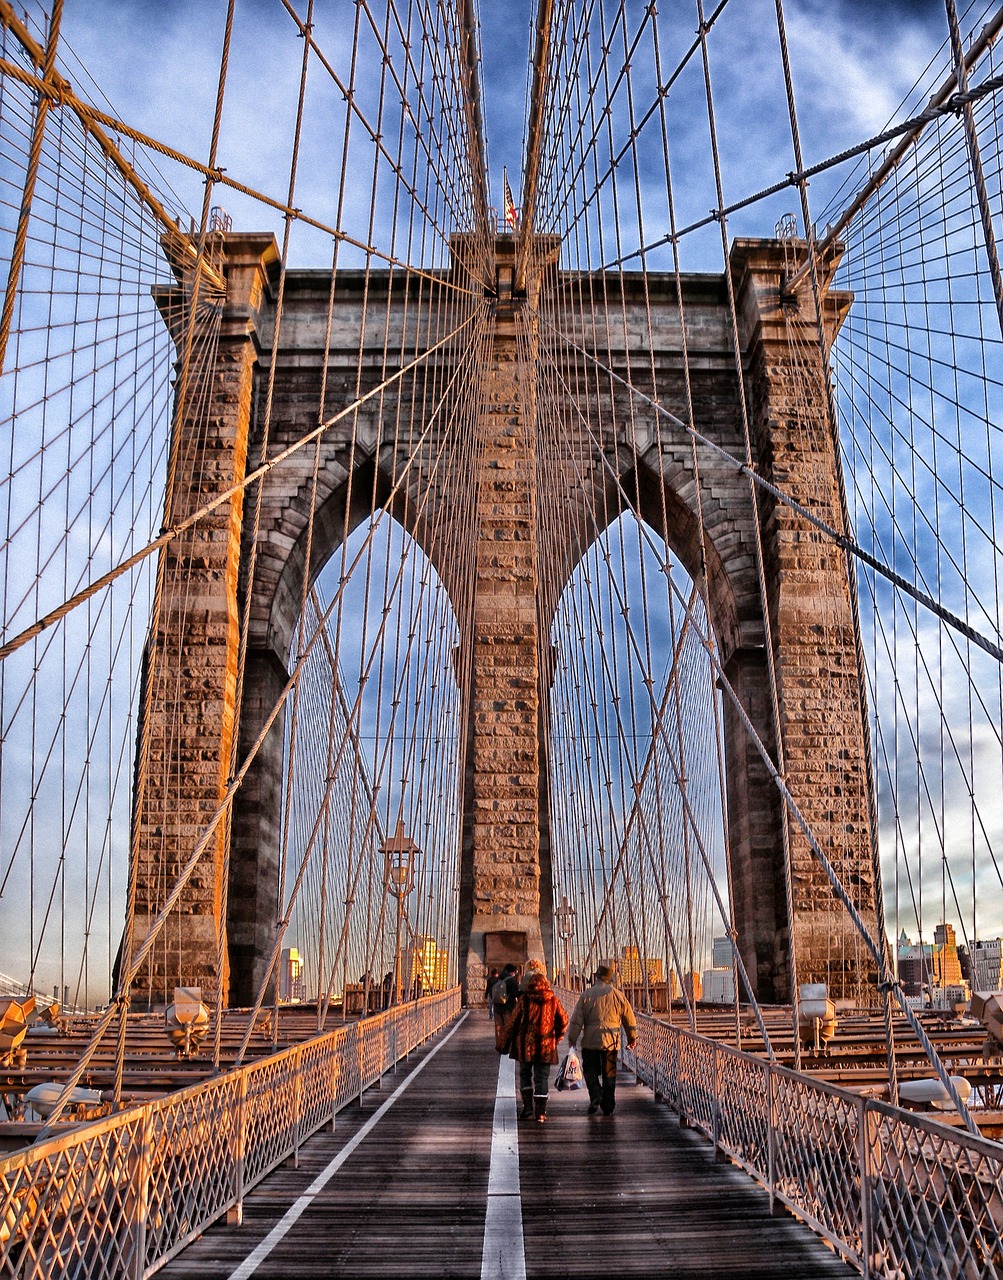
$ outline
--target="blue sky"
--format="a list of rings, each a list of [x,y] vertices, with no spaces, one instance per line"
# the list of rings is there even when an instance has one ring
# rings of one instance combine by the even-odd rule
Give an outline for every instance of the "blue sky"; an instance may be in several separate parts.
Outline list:
[[[862,0],[787,0],[786,13],[806,158],[810,164],[882,128],[942,43],[945,32],[943,6],[934,0],[902,0],[877,6]],[[207,155],[225,5],[222,0],[67,0],[62,32],[117,111],[129,123],[203,161]],[[791,167],[790,143],[778,69],[776,22],[772,0],[731,0],[710,37],[727,199],[737,199],[783,176]],[[239,0],[219,160],[230,175],[275,197],[284,196],[301,41],[278,0]],[[481,7],[484,98],[493,197],[499,203],[503,165],[518,196],[532,16],[531,0],[483,0]],[[706,213],[710,195],[701,82],[685,77],[668,102],[681,172],[694,209]],[[317,33],[336,65],[345,66],[353,4],[318,4]],[[660,6],[660,21],[666,36],[666,64],[694,38],[695,5],[676,1]],[[319,162],[301,169],[298,202],[306,211],[330,215],[332,174]],[[220,195],[240,226],[278,226],[275,216],[228,192]],[[317,71],[312,73],[318,151],[325,131],[329,150],[335,99],[326,102]],[[198,179],[157,162],[190,209],[198,210]],[[735,227],[741,234],[771,233],[777,207],[745,214]],[[293,253],[304,265],[324,263],[327,248],[307,234],[297,238]],[[820,180],[812,194],[815,207],[830,184]],[[713,256],[701,254],[694,267],[713,269]],[[753,65],[756,74],[735,74]]]
[[[909,111],[919,105],[940,73],[927,72],[932,59],[943,59],[945,24],[942,0],[787,0],[786,13],[806,163],[814,163],[879,131],[907,99]],[[208,154],[225,0],[65,0],[63,70],[82,93],[105,105],[69,52],[77,54],[107,99],[107,108],[135,127],[204,162]],[[731,0],[710,36],[726,201],[739,199],[781,178],[794,166],[779,64],[774,0]],[[302,42],[279,0],[239,0],[218,161],[230,176],[277,199],[284,199]],[[483,83],[493,199],[500,204],[502,168],[506,166],[518,199],[533,5],[527,0],[481,0]],[[673,91],[668,103],[676,188],[681,220],[703,217],[716,201],[707,145],[702,73],[695,62]],[[311,72],[304,149],[295,205],[329,223],[335,222],[343,106],[340,95],[315,67]],[[202,190],[198,175],[158,156],[141,156],[141,163],[178,217],[198,216]],[[317,36],[336,67],[346,66],[356,6],[348,0],[322,0],[317,5]],[[659,9],[669,64],[692,41],[696,20],[693,0],[664,0]],[[217,191],[216,201],[228,209],[238,229],[283,231],[276,212],[232,191]],[[728,230],[733,235],[771,235],[778,215],[797,206],[790,192],[734,216]],[[721,245],[715,226],[686,240],[682,256],[683,270],[721,270]],[[330,262],[330,240],[320,232],[295,228],[289,256],[293,265],[324,267]],[[360,166],[361,192],[350,191],[344,225],[361,239],[369,238],[366,174]],[[809,193],[816,219],[837,198],[845,173],[816,178]],[[979,27],[987,3],[969,8],[966,29]],[[375,106],[371,76],[359,88],[368,110]],[[386,226],[378,221],[372,237],[380,248],[388,248]],[[663,230],[656,216],[645,227],[647,239]],[[626,7],[633,22],[645,8],[634,0]],[[912,86],[926,75],[927,87],[910,98]],[[658,179],[658,163],[652,162],[649,177]]]

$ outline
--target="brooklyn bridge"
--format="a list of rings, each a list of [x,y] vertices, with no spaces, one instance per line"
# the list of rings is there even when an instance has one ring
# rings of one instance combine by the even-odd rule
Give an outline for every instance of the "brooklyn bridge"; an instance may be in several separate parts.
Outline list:
[[[809,1],[475,0],[173,0],[160,6],[0,0],[0,508],[0,1277],[542,1276],[567,1274],[976,1280],[1003,1277],[1003,542],[1003,284],[996,238],[1003,224],[998,2],[866,5]],[[495,1048],[490,989],[504,967],[536,964],[569,1014],[597,971],[611,968],[639,1023],[621,1046],[615,1115],[577,1089],[551,1090],[543,1126],[517,1121],[517,1067]]]

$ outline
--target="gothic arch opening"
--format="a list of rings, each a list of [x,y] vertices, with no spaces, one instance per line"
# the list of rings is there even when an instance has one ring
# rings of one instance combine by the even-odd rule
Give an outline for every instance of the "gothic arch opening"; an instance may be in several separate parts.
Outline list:
[[[453,605],[438,573],[416,541],[388,511],[358,519],[350,535],[330,553],[301,598],[306,602],[288,632],[289,669],[308,651],[294,692],[272,749],[280,780],[270,779],[263,799],[278,807],[272,838],[276,919],[288,918],[279,983],[285,998],[339,1000],[372,1007],[446,987],[456,976],[456,889],[462,735],[460,693],[455,666],[459,630]],[[247,806],[239,820],[255,822],[260,837],[262,809]],[[231,937],[239,944],[240,919],[231,914]],[[236,896],[246,876],[232,885]]]
[[[649,528],[627,511],[608,525],[586,550],[559,597],[550,631],[554,672],[550,695],[549,750],[557,964],[574,980],[587,975],[601,959],[614,959],[642,1006],[665,1008],[666,998],[699,996],[702,976],[722,960],[713,943],[729,928],[722,708],[705,642],[710,636],[705,608],[689,574]],[[718,999],[733,993],[730,959],[725,960]]]

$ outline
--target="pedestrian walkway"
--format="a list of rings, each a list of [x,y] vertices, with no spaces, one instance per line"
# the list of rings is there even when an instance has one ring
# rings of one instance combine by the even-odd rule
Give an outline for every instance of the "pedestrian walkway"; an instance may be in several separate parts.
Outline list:
[[[792,1217],[770,1217],[767,1195],[738,1170],[715,1162],[711,1146],[628,1076],[621,1078],[615,1115],[587,1117],[585,1090],[552,1095],[546,1125],[516,1121],[515,1065],[495,1054],[489,1020],[479,1011],[469,1013],[364,1096],[362,1105],[339,1113],[335,1132],[320,1133],[301,1148],[299,1168],[280,1167],[245,1199],[243,1226],[218,1224],[159,1273],[177,1280],[275,1280],[293,1277],[469,1277],[496,1280],[592,1274],[607,1277],[730,1277],[734,1280],[816,1280],[857,1275]]]

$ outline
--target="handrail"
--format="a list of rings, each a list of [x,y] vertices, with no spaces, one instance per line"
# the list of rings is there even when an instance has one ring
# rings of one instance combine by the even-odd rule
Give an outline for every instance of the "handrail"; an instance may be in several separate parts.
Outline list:
[[[223,1213],[240,1222],[245,1194],[280,1162],[297,1155],[306,1138],[329,1123],[398,1061],[456,1017],[462,1004],[459,987],[374,1015],[162,1098],[72,1129],[0,1159],[0,1276],[36,1280],[72,1273],[142,1279],[152,1275]]]
[[[866,1277],[898,1276],[905,1280],[1003,1274],[1003,1144],[950,1127],[925,1114],[911,1113],[641,1014],[636,1049],[623,1051],[626,1064],[690,1126],[705,1131],[717,1148],[764,1187],[772,1200],[789,1208]]]

